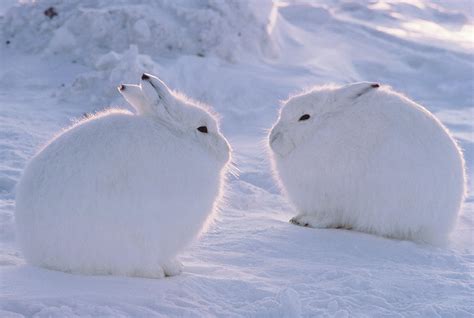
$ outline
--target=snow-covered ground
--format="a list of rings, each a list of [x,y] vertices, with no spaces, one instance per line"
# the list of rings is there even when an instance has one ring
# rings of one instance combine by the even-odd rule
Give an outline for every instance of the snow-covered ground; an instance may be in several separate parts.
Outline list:
[[[434,247],[387,239],[346,230],[320,230],[297,227],[287,222],[295,213],[276,186],[270,173],[264,139],[267,130],[276,119],[280,101],[293,92],[312,85],[367,80],[389,84],[429,108],[450,128],[464,150],[470,179],[474,170],[474,4],[469,0],[446,1],[398,0],[376,1],[281,1],[272,6],[272,1],[115,1],[97,0],[72,1],[46,0],[13,8],[15,0],[0,1],[0,317],[144,316],[191,316],[297,317],[302,316],[340,317],[474,317],[474,192],[470,192],[449,246]],[[158,74],[173,88],[212,105],[221,116],[221,126],[234,148],[234,160],[240,171],[240,178],[230,178],[227,204],[208,233],[186,250],[181,259],[185,266],[182,275],[161,280],[104,276],[91,277],[51,271],[26,265],[16,244],[13,224],[15,185],[27,161],[43,143],[83,114],[113,106],[129,108],[114,87],[123,82],[136,82],[143,71]],[[43,12],[53,5],[58,16],[46,17]]]

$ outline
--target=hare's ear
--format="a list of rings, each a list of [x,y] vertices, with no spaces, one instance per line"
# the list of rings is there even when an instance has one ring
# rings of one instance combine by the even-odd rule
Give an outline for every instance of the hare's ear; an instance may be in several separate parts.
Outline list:
[[[148,99],[151,104],[161,104],[168,105],[172,99],[172,95],[170,90],[163,81],[156,77],[146,73],[144,73],[141,78],[141,87],[145,97]]]
[[[381,86],[377,83],[365,82],[357,82],[359,83],[355,83],[347,85],[341,88],[341,95],[339,95],[345,99],[355,99],[371,91],[380,87]]]
[[[147,106],[147,101],[139,85],[127,84],[123,84],[118,87],[119,91],[122,95],[132,107],[136,110],[138,114],[142,114],[148,112],[149,110]]]

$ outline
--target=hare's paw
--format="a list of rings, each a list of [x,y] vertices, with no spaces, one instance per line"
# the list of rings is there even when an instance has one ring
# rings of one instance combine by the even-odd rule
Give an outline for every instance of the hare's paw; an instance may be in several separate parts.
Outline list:
[[[163,265],[163,269],[166,276],[174,276],[179,275],[182,271],[183,267],[182,263],[176,260],[171,260],[169,261]]]
[[[304,222],[301,220],[303,216],[296,216],[292,218],[288,221],[291,223],[299,226],[303,226],[305,227],[309,226],[309,224],[305,222]]]
[[[331,228],[336,227],[332,221],[330,220],[325,220],[320,217],[309,215],[299,215],[290,219],[289,222],[296,225],[301,226],[315,228]]]

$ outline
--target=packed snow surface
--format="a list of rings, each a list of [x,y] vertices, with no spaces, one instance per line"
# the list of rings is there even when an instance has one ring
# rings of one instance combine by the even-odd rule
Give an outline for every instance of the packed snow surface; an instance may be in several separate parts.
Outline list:
[[[270,172],[265,137],[277,117],[281,100],[304,88],[325,83],[343,84],[356,81],[380,82],[391,86],[429,109],[450,129],[464,151],[471,180],[474,160],[473,43],[473,3],[467,0],[451,1],[394,0],[380,1],[213,1],[67,1],[53,0],[16,2],[9,0],[0,3],[0,317],[135,316],[163,317],[167,316],[328,317],[370,316],[472,317],[474,313],[474,193],[470,191],[450,241],[446,246],[436,247],[389,239],[347,230],[302,228],[288,223],[295,211],[280,192]],[[79,118],[112,106],[131,110],[115,88],[123,82],[136,83],[143,71],[158,74],[172,88],[211,105],[220,116],[222,130],[234,149],[234,159],[240,177],[231,177],[226,195],[227,202],[206,234],[182,254],[183,274],[168,279],[149,279],[112,276],[82,276],[47,270],[27,265],[17,245],[14,227],[15,186],[27,162],[43,144]]]

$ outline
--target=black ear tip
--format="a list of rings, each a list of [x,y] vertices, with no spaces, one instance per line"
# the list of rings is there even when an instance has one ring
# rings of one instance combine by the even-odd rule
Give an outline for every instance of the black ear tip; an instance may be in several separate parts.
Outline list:
[[[126,87],[124,85],[120,85],[119,87],[118,85],[118,90],[121,91],[125,90]]]
[[[372,86],[370,87],[374,88],[378,88],[381,86],[377,83],[375,83],[370,85]]]
[[[146,80],[150,79],[150,76],[148,74],[144,73],[143,73],[141,78],[142,80]]]

